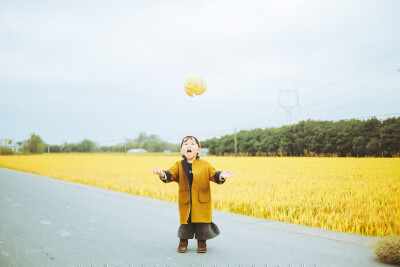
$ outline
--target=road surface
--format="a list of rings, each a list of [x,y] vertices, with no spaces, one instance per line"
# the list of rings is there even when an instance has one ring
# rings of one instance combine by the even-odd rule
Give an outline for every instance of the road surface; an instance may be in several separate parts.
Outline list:
[[[233,267],[248,266],[267,267],[354,266],[390,266],[376,261],[370,246],[374,238],[261,219],[213,210],[213,219],[222,232],[217,238],[208,241],[208,252],[204,254],[196,253],[197,243],[189,239],[188,253],[182,254],[176,252],[179,241],[176,235],[179,224],[178,208],[176,203],[158,200],[45,177],[37,175],[0,168],[0,266],[46,266],[103,267],[126,266],[149,267],[176,266]]]

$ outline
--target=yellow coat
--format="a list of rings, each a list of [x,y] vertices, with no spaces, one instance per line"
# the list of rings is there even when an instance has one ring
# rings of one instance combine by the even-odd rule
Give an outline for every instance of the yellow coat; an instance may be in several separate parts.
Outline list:
[[[184,158],[182,161],[178,161],[170,168],[165,172],[168,180],[162,180],[167,183],[172,182],[177,182],[179,185],[179,199],[178,203],[180,218],[180,224],[186,224],[191,211],[191,223],[212,223],[212,205],[211,196],[210,181],[221,184],[225,181],[220,181],[219,176],[221,172],[217,171],[206,161],[198,158],[193,161],[192,166],[193,178],[192,187],[190,190],[188,180],[189,170]]]

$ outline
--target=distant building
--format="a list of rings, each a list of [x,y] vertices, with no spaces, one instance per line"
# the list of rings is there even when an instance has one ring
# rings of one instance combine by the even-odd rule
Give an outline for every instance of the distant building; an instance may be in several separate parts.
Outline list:
[[[204,156],[208,156],[209,149],[207,148],[202,148],[200,153],[200,157]]]
[[[126,152],[129,153],[147,153],[148,151],[144,149],[130,149]]]
[[[0,139],[0,147],[5,147],[10,149],[15,152],[18,152],[21,147],[20,145],[16,144],[15,140],[13,139]]]
[[[171,150],[164,150],[163,153],[166,154],[171,154],[172,153]]]

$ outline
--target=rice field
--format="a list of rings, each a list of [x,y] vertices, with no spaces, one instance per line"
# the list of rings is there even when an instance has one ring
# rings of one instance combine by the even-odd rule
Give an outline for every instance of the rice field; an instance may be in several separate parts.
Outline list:
[[[290,158],[268,157],[210,157],[205,158],[218,170],[233,170],[235,175],[222,185],[211,184],[214,209],[263,218],[351,233],[371,236],[400,235],[400,158]],[[177,202],[178,188],[176,183],[164,184],[152,171],[155,166],[166,170],[176,161],[181,159],[179,154],[171,155],[151,154],[145,155],[123,154],[44,154],[24,156],[0,156],[0,167],[8,168],[56,178],[169,201]]]

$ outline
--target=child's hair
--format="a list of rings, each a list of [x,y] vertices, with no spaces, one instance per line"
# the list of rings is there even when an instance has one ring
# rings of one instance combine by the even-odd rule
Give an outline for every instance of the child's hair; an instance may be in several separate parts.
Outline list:
[[[181,149],[182,147],[184,142],[185,142],[190,139],[194,139],[198,146],[201,147],[200,143],[196,137],[192,136],[188,136],[184,137],[181,143]]]

